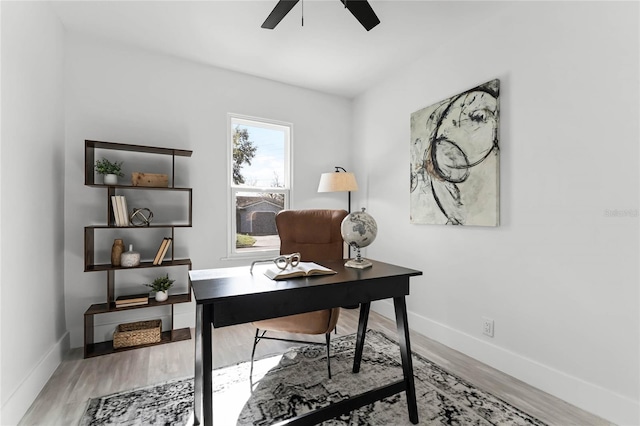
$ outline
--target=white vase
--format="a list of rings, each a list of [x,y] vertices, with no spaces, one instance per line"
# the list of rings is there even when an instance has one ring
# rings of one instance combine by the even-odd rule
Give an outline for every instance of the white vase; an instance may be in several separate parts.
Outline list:
[[[131,243],[129,246],[129,251],[125,252],[121,254],[120,263],[122,267],[134,267],[140,265],[140,253],[133,251],[133,246]]]
[[[104,174],[103,183],[106,185],[117,185],[118,183],[118,176],[115,174],[106,174],[105,176]]]
[[[163,302],[167,300],[168,298],[168,292],[166,291],[157,291],[155,297],[156,301],[161,302]]]

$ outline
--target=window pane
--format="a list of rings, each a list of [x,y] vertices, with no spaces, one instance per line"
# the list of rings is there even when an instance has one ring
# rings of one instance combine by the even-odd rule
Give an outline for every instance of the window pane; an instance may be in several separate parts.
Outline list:
[[[262,119],[229,114],[229,134],[231,147],[228,158],[230,186],[229,211],[230,225],[229,230],[228,253],[229,257],[242,257],[247,258],[272,256],[279,253],[280,242],[275,225],[275,215],[280,211],[289,207],[291,182],[291,158],[290,154],[292,129],[292,124],[268,119]]]
[[[285,164],[285,145],[288,138],[286,129],[281,126],[259,127],[236,122],[233,125],[233,183],[236,185],[263,188],[283,188],[288,186]]]
[[[236,252],[241,253],[250,251],[269,250],[279,250],[280,242],[277,232],[275,221],[276,214],[284,208],[285,202],[285,195],[282,193],[276,193],[238,192],[235,197],[236,229]]]

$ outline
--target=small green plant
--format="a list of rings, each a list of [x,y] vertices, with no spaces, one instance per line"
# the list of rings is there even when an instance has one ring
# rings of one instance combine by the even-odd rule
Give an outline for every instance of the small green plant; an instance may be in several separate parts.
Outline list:
[[[145,286],[150,287],[153,291],[158,292],[163,291],[161,292],[166,292],[174,284],[175,280],[169,278],[167,273],[167,275],[162,277],[158,277],[150,284],[145,284]]]
[[[123,162],[117,162],[113,163],[106,159],[102,159],[97,161],[95,165],[95,170],[98,174],[105,175],[110,174],[114,174],[120,177],[124,177],[124,173],[122,171],[122,166]]]

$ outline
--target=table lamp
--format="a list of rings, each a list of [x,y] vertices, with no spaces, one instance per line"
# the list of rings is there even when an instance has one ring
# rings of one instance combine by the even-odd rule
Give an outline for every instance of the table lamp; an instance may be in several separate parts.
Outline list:
[[[335,172],[322,173],[317,192],[348,192],[348,213],[351,213],[351,191],[357,191],[358,187],[356,179],[354,174],[346,171],[343,167],[335,166]],[[350,258],[351,252],[351,246],[348,246],[348,255]]]
[[[351,191],[355,191],[358,190],[358,185],[354,174],[346,171],[343,167],[335,166],[335,172],[323,173],[321,176],[317,192],[348,192],[348,212],[351,213]]]

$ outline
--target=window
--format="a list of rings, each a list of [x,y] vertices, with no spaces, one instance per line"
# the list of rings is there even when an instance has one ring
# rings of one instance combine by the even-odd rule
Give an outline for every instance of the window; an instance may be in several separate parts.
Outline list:
[[[265,257],[278,254],[280,243],[275,225],[275,216],[279,211],[289,208],[291,183],[291,138],[292,128],[291,124],[229,114],[229,140],[228,173],[230,185],[229,212],[230,220],[228,246],[229,257]]]

